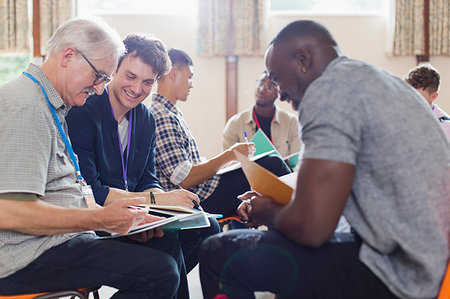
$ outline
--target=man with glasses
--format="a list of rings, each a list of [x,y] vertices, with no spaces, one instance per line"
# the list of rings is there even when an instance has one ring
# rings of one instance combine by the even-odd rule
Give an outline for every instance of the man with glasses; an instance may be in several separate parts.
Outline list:
[[[244,130],[250,140],[258,130],[260,128],[271,141],[282,157],[299,152],[300,148],[299,129],[298,121],[295,115],[286,111],[280,109],[274,104],[279,94],[278,85],[270,79],[266,71],[264,71],[257,82],[255,94],[255,104],[252,108],[239,113],[230,118],[225,126],[223,133],[223,148],[226,149],[236,143],[245,141],[244,134]]]
[[[123,41],[127,52],[120,57],[111,82],[100,95],[91,95],[82,107],[75,107],[70,110],[66,118],[73,147],[80,161],[80,167],[83,177],[92,187],[96,203],[103,206],[109,205],[118,200],[139,196],[145,198],[148,204],[152,203],[152,195],[155,204],[172,205],[179,205],[192,208],[199,203],[198,196],[186,190],[174,190],[164,193],[155,175],[155,144],[156,136],[155,119],[143,102],[148,96],[155,82],[169,70],[170,62],[165,45],[160,40],[149,35],[139,34],[129,34]],[[198,249],[203,239],[220,231],[217,222],[213,217],[210,228],[180,231],[179,234],[188,273],[198,262]],[[185,283],[186,271],[183,267],[180,271]],[[185,297],[187,296],[187,289],[184,283]],[[184,291],[181,285],[179,294]]]
[[[254,153],[253,143],[241,143],[235,144],[215,157],[206,161],[201,160],[196,142],[180,110],[175,106],[178,101],[186,101],[190,90],[193,86],[192,82],[193,72],[193,62],[187,53],[178,49],[170,49],[169,54],[172,64],[171,70],[159,80],[157,94],[153,95],[150,110],[156,118],[156,171],[159,181],[165,190],[173,190],[181,187],[197,194],[205,211],[222,214],[226,217],[237,216],[236,208],[241,203],[237,196],[249,189],[249,185],[241,169],[217,175],[218,170],[231,161],[235,160],[234,149],[246,155]],[[264,167],[279,176],[290,172],[288,166],[277,156],[267,156],[257,161]]]
[[[118,59],[124,52],[124,46],[118,34],[104,22],[96,19],[87,20],[74,18],[61,25],[49,41],[49,54],[41,67],[31,64],[22,76],[0,87],[0,198],[0,295],[11,295],[83,288],[101,285],[108,285],[119,290],[113,298],[172,298],[176,293],[180,280],[178,265],[184,263],[176,234],[163,235],[160,229],[150,230],[139,236],[149,241],[154,236],[154,247],[142,246],[138,243],[96,239],[93,230],[124,234],[139,223],[155,221],[159,218],[129,207],[146,201],[138,198],[117,201],[105,207],[87,208],[90,189],[81,175],[77,160],[67,135],[67,125],[64,118],[70,108],[83,105],[89,94],[101,94],[116,67]],[[169,254],[158,249],[158,245],[167,249],[170,245],[172,250]]]
[[[107,84],[111,81],[111,77],[102,72],[99,72],[95,67],[87,58],[83,53],[78,50],[76,51],[83,57],[93,70],[95,74],[95,79],[93,85],[98,85],[102,83]],[[94,93],[93,91],[92,95]]]

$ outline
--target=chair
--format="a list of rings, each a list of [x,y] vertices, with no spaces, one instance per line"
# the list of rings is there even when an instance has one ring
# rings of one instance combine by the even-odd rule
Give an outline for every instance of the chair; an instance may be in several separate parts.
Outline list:
[[[77,298],[82,299],[88,299],[90,293],[92,293],[95,299],[100,299],[98,291],[100,287],[96,287],[92,288],[88,288],[76,290],[57,291],[51,292],[38,293],[30,294],[17,295],[1,296],[0,294],[0,299],[55,299],[63,297],[71,296],[71,299]]]
[[[450,261],[447,267],[447,268],[440,290],[439,294],[437,299],[450,299]]]

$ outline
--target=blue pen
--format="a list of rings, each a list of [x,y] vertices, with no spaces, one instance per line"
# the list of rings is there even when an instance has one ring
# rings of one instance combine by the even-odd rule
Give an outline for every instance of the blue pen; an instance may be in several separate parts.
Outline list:
[[[248,143],[248,139],[246,131],[244,129],[244,134],[245,142]]]

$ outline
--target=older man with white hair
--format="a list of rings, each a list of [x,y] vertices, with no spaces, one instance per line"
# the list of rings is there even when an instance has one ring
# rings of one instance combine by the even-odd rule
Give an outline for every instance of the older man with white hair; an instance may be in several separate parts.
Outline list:
[[[94,93],[101,94],[117,64],[118,58],[125,50],[122,41],[116,32],[101,20],[88,20],[75,18],[61,25],[49,41],[49,55],[41,67],[31,64],[20,77],[0,87],[0,207],[0,294],[5,295],[79,288],[100,285],[108,285],[118,289],[113,298],[172,298],[176,292],[179,282],[179,272],[177,264],[182,256],[176,234],[168,234],[162,238],[156,238],[152,246],[131,241],[97,240],[91,230],[100,230],[117,233],[127,233],[135,223],[154,221],[157,217],[147,216],[145,212],[129,209],[130,205],[142,203],[144,199],[125,199],[104,207],[87,208],[89,189],[82,177],[68,137],[64,118],[71,106],[83,105],[88,95]],[[162,236],[162,230],[155,230],[144,233],[147,240]],[[169,254],[158,248],[172,248]]]

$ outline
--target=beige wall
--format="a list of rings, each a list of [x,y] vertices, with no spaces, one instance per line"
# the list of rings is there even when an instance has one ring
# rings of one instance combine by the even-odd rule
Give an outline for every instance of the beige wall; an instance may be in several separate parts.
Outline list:
[[[170,47],[180,48],[188,52],[194,60],[195,75],[193,79],[195,85],[191,92],[187,102],[177,104],[182,110],[200,147],[200,154],[210,159],[222,151],[221,135],[225,122],[225,58],[204,58],[196,55],[197,20],[192,16],[127,16],[111,15],[102,17],[116,29],[122,37],[131,32],[149,32],[162,39]],[[307,18],[316,20],[327,26],[336,39],[343,54],[352,58],[366,61],[400,76],[405,75],[409,69],[415,66],[415,57],[388,57],[385,52],[386,46],[386,22],[384,17],[378,16],[322,16],[318,17],[308,16]],[[238,67],[238,111],[251,107],[254,101],[254,92],[256,79],[264,68],[263,57],[240,57]],[[439,97],[436,102],[443,109],[450,113],[450,57],[431,57],[431,63],[440,70],[442,84]],[[286,24],[302,17],[298,16],[271,16],[267,23],[267,32],[266,38],[269,42],[275,34]],[[292,111],[289,105],[281,102],[281,107]]]

